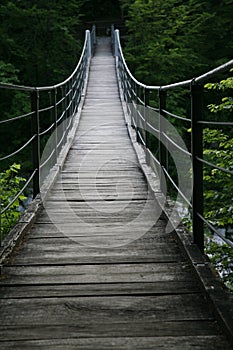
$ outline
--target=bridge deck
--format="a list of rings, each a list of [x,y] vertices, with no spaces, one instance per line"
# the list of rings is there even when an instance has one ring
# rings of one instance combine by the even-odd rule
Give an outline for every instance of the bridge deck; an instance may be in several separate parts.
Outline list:
[[[92,61],[88,89],[79,127],[76,136],[58,180],[54,185],[43,210],[31,231],[9,262],[3,267],[3,277],[0,284],[0,344],[1,350],[41,349],[52,350],[91,349],[95,350],[124,349],[144,350],[175,349],[230,349],[226,339],[220,331],[212,310],[200,288],[194,272],[180,249],[175,233],[165,234],[166,222],[158,218],[160,211],[149,192],[135,153],[128,135],[118,91],[113,58],[108,41],[100,40],[96,53]]]

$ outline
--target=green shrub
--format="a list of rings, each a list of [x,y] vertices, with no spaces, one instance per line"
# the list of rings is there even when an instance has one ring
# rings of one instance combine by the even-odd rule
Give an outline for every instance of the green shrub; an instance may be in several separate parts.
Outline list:
[[[1,228],[2,238],[6,237],[5,236],[16,223],[20,217],[21,213],[19,209],[20,204],[27,198],[22,194],[15,200],[5,212],[3,212],[6,207],[13,201],[17,194],[21,190],[23,182],[27,180],[18,175],[21,165],[15,163],[9,167],[6,171],[0,173],[0,206],[2,215],[1,216]]]
[[[228,289],[233,293],[233,251],[231,247],[229,245],[225,244],[219,245],[219,244],[215,242],[210,238],[206,243],[206,247],[205,252],[208,256],[211,262],[215,267],[215,268],[218,272],[222,280]]]

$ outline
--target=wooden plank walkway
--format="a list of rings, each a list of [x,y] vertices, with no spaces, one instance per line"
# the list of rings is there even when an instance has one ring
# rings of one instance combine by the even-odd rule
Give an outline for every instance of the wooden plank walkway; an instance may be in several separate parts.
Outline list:
[[[191,266],[180,249],[176,233],[165,234],[166,222],[158,218],[160,211],[149,192],[135,153],[128,135],[118,91],[114,62],[107,39],[99,39],[96,53],[92,61],[88,89],[79,127],[75,139],[59,177],[53,187],[43,210],[30,232],[5,266],[0,281],[0,350],[21,349],[67,350],[82,349],[102,350],[117,349],[127,350],[192,349],[231,349],[230,345],[222,333]]]

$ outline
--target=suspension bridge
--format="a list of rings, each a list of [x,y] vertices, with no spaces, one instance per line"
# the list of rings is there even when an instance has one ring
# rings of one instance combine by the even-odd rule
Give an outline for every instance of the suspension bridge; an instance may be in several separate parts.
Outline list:
[[[82,55],[76,69],[66,81],[54,86],[32,88],[0,83],[0,88],[23,91],[31,97],[31,112],[1,122],[0,126],[24,119],[31,121],[32,133],[27,142],[9,155],[2,156],[2,160],[15,156],[29,146],[32,150],[33,163],[31,175],[22,190],[32,186],[34,199],[13,230],[5,237],[1,236],[0,321],[0,345],[2,350],[13,349],[63,349],[148,349],[231,349],[233,336],[233,311],[232,298],[215,275],[208,261],[203,254],[204,243],[203,224],[215,230],[203,215],[202,167],[205,161],[202,154],[202,118],[201,101],[203,93],[203,81],[233,66],[232,61],[200,77],[187,81],[165,86],[147,86],[137,81],[129,71],[122,52],[118,31],[112,31],[112,37],[96,37],[94,28],[91,33],[87,31]],[[166,111],[166,92],[177,87],[191,90],[191,119],[175,116],[192,125],[192,149],[188,150],[166,122],[164,117],[171,112]],[[185,229],[176,213],[177,202],[173,206],[166,201],[166,183],[172,181],[178,192],[179,201],[184,201],[192,210],[193,238]],[[173,181],[168,171],[167,163],[168,151],[176,158],[176,168],[181,171],[178,185]],[[158,139],[157,155],[152,151],[151,135]],[[151,107],[150,101],[156,92],[159,99],[158,108]],[[41,120],[47,117],[51,123],[42,130]],[[45,135],[47,142],[42,153],[40,148],[41,140]],[[1,216],[9,210],[10,205],[2,209]],[[193,170],[193,180],[190,176],[190,166]]]

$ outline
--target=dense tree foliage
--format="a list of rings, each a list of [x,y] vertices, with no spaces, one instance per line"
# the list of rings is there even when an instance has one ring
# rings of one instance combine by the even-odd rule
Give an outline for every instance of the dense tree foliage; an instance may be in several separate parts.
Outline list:
[[[232,267],[233,257],[233,250],[229,245],[225,244],[220,244],[216,242],[209,238],[206,242],[206,249],[205,251],[209,258],[211,262],[215,267],[219,274],[223,282],[229,290],[232,294],[233,292],[233,271]]]
[[[206,165],[204,167],[204,215],[215,228],[221,228],[226,230],[225,232],[233,227],[233,204],[232,200],[233,186],[232,175]],[[226,131],[208,128],[204,130],[204,158],[208,161],[217,166],[231,171],[233,167],[233,139]],[[219,240],[216,241],[211,232],[206,231],[206,252],[222,278],[227,287],[233,292],[233,274],[232,270],[233,254],[233,250],[229,245],[225,244]],[[232,239],[233,235],[227,234],[227,239]],[[227,108],[230,105],[226,104]]]
[[[227,130],[204,128],[204,159],[220,168],[220,169],[216,169],[206,166],[204,167],[205,199],[205,214],[207,218],[211,220],[213,224],[222,227],[233,226],[233,205],[232,201],[233,185],[232,176],[230,173],[226,173],[220,170],[222,168],[232,172],[233,166],[233,137],[232,128],[227,127]],[[233,86],[233,78],[229,77],[216,83],[209,83],[204,86],[211,90],[222,90],[225,96],[220,99],[222,100],[209,104],[208,107],[212,114],[220,114],[222,118],[228,116],[232,122],[233,100],[232,96]]]
[[[82,2],[78,1],[69,1],[68,7],[66,1],[59,1],[53,0],[47,1],[43,0],[31,1],[18,1],[4,1],[0,7],[1,35],[0,55],[4,63],[13,65],[18,71],[18,76],[21,84],[30,85],[46,85],[58,82],[71,72],[75,65],[80,51],[80,41],[76,39],[81,37],[80,29],[81,17],[80,7]]]
[[[133,0],[129,1],[125,0],[121,0],[122,5],[127,14],[126,24],[129,31],[129,38],[126,44],[125,50],[128,63],[138,79],[148,84],[166,84],[185,79],[188,79],[203,73],[231,59],[233,44],[231,39],[233,32],[233,24],[232,20],[233,0],[224,0],[220,1],[210,0],[198,1],[200,0],[188,0],[184,1],[174,0]]]
[[[81,14],[80,7],[83,1],[70,1],[68,6],[64,0],[57,1],[53,0],[48,1],[42,0],[33,1],[29,0],[25,1],[15,0],[10,1],[2,0],[0,7],[0,76],[1,82],[32,86],[52,85],[59,82],[68,76],[72,71],[76,64],[79,57],[83,39],[81,23]],[[0,131],[1,142],[5,147],[0,152],[1,156],[12,152],[23,145],[30,137],[30,119],[26,119],[9,124],[2,124]],[[0,109],[0,120],[11,118],[26,113],[30,111],[30,94],[21,91],[11,90],[1,90]],[[11,163],[1,162],[1,170],[6,168],[15,161],[23,163],[23,169],[27,169],[31,156],[29,153],[21,153],[15,159],[11,159]]]
[[[232,175],[217,169],[206,166],[204,168],[204,174],[205,190],[204,194],[205,198],[205,217],[211,221],[215,225],[219,227],[226,227],[229,225],[233,225],[233,205],[232,200],[233,186]],[[233,167],[233,138],[230,138],[228,134],[223,132],[222,130],[210,129],[204,129],[204,159],[220,168],[226,169],[230,171]]]

